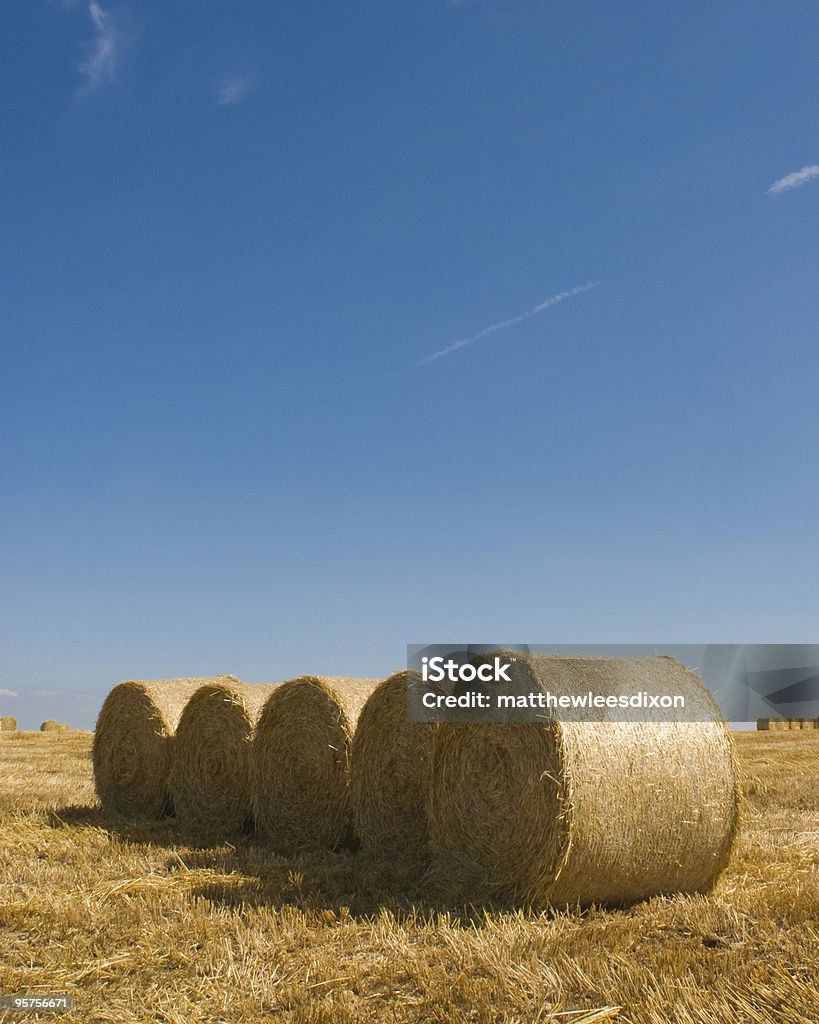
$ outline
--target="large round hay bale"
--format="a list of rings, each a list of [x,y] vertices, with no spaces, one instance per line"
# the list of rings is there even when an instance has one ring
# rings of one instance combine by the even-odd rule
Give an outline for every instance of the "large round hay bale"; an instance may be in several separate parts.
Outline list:
[[[155,819],[172,812],[168,783],[172,753],[172,738],[185,704],[200,686],[234,677],[209,677],[153,681],[128,681],[115,686],[105,699],[97,721],[92,750],[96,790],[105,809],[130,817]]]
[[[623,904],[663,893],[708,891],[728,861],[736,832],[739,796],[732,741],[717,704],[698,678],[673,659],[665,657],[617,659],[535,655],[518,661],[516,671],[524,691],[683,694],[689,721],[567,721],[441,724],[434,735],[430,774],[429,826],[435,876],[470,900],[518,901],[532,905]]]
[[[0,731],[13,732],[17,730],[17,721],[15,717],[11,716],[3,716],[0,720]]]
[[[429,757],[435,724],[408,721],[408,684],[421,682],[417,672],[400,671],[391,676],[375,688],[362,709],[352,743],[350,788],[355,832],[364,851],[389,860],[423,860],[428,854],[428,833],[426,815]]]
[[[350,749],[357,720],[365,701],[381,680],[305,676],[280,684],[268,698],[260,714],[252,747],[253,801],[256,827],[268,837],[275,849],[283,852],[322,847],[335,847],[354,843],[349,789]]]
[[[57,732],[60,728],[60,724],[55,720],[46,720],[41,723],[40,730],[42,732]]]
[[[257,719],[264,703],[274,689],[274,685],[248,684],[227,680],[200,687],[185,705],[176,730],[170,781],[170,792],[177,818],[185,824],[225,834],[243,829],[252,819],[252,804],[250,758],[251,743]]]

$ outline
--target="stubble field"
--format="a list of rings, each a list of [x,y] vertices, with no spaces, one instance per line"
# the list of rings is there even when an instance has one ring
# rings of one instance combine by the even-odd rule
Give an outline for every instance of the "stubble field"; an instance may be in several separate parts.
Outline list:
[[[0,735],[0,993],[73,994],[77,1008],[60,1020],[178,1024],[273,1021],[295,1024],[347,1024],[351,1022],[439,1022],[443,1024],[597,1024],[815,1024],[819,1019],[819,732],[735,734],[744,780],[745,802],[740,836],[730,865],[711,896],[658,898],[627,909],[544,914],[437,905],[420,881],[396,866],[370,864],[362,855],[326,852],[285,860],[248,835],[218,842],[184,831],[171,819],[143,826],[106,819],[95,798],[90,765],[91,733]],[[32,1019],[33,1015],[8,1011],[0,1021]]]

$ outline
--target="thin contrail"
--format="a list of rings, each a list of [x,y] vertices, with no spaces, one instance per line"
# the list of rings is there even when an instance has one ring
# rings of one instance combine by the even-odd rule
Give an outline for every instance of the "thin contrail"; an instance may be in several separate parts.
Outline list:
[[[505,320],[488,326],[472,336],[458,340],[448,346],[421,359],[416,365],[421,366],[449,355],[460,349],[470,345],[484,336],[506,328],[523,321],[539,313],[556,304],[581,293],[597,287],[600,282],[590,282],[553,296],[540,303],[528,311]]]

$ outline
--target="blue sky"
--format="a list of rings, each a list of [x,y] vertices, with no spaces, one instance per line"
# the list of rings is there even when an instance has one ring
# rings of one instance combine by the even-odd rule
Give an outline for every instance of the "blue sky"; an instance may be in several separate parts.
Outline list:
[[[33,726],[46,716],[90,726],[105,690],[120,679],[231,672],[253,681],[311,672],[380,676],[402,665],[406,643],[511,640],[533,643],[810,642],[816,639],[819,494],[819,280],[819,10],[814,2],[660,5],[505,2],[311,3],[17,0],[0,13],[1,153],[0,166],[0,443],[2,447],[0,709]]]

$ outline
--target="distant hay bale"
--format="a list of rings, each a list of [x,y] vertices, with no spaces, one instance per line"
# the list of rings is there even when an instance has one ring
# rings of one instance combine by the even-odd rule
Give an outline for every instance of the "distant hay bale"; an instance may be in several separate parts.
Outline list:
[[[261,708],[274,689],[273,685],[249,684],[226,680],[199,687],[186,704],[176,730],[170,781],[170,791],[177,818],[183,823],[225,834],[241,830],[252,818],[250,755],[252,737]]]
[[[41,723],[40,730],[42,732],[56,732],[60,730],[60,725],[57,721],[53,720],[47,720]]]
[[[782,719],[776,718],[772,718],[770,721],[770,731],[782,731],[786,726]]]
[[[280,852],[323,847],[335,847],[354,843],[349,788],[350,749],[357,719],[365,701],[381,680],[305,676],[280,684],[268,698],[259,717],[252,746],[253,801],[256,826]]]
[[[799,728],[802,730],[812,728],[813,724],[811,720],[805,718],[801,718],[799,721]]]
[[[362,850],[388,860],[404,859],[423,860],[428,854],[428,831],[426,821],[429,758],[435,723],[408,722],[408,683],[422,678],[415,672],[402,671],[394,674],[377,686],[366,702],[360,714],[352,744],[350,790],[356,835],[360,838]]]
[[[512,900],[535,906],[623,904],[661,894],[709,891],[730,857],[737,826],[739,795],[732,740],[717,703],[698,678],[673,658],[598,658],[518,655],[516,670],[524,691],[632,693],[639,691],[685,695],[687,721],[566,721],[441,724],[434,735],[430,771],[429,820],[434,876],[468,900]]]
[[[205,678],[124,682],[114,687],[105,699],[96,724],[92,752],[96,789],[104,809],[130,817],[154,819],[172,811],[168,783],[172,753],[172,738],[185,704],[200,686],[234,677],[209,677]]]
[[[0,731],[13,732],[17,730],[17,721],[15,717],[11,716],[3,716],[0,720]]]
[[[800,723],[798,719],[788,719],[788,730],[793,731],[800,729]]]
[[[757,731],[769,731],[772,727],[772,720],[769,718],[757,718]]]
[[[66,723],[58,723],[57,731],[62,733],[65,732],[70,732],[70,726]]]

